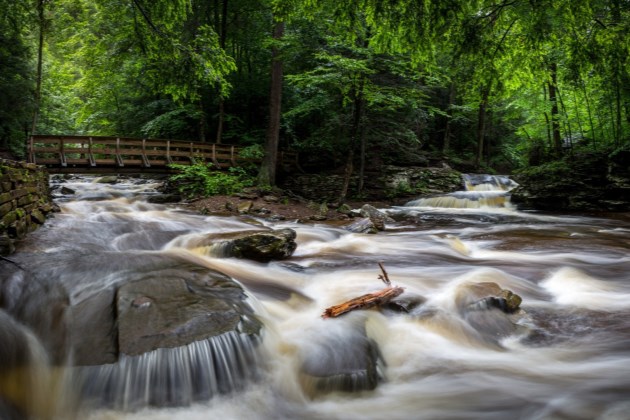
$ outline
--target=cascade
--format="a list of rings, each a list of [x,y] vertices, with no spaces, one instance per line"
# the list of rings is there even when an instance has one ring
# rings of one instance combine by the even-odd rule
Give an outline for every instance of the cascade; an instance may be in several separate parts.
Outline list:
[[[509,191],[519,185],[506,176],[478,174],[463,174],[463,183],[465,190],[437,196],[421,198],[407,203],[407,207],[425,207],[469,209],[492,208],[512,208],[509,199]]]

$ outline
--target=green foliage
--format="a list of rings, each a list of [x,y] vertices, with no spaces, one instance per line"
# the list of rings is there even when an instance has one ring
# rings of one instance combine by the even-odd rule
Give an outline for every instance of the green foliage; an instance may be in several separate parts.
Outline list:
[[[31,22],[31,17],[28,3],[24,1],[0,0],[0,51],[0,148],[6,148],[19,156],[23,155],[26,136],[26,127],[29,127],[32,118],[33,106],[34,76],[32,69],[32,56],[28,41],[28,29]]]
[[[552,178],[554,179],[571,178],[571,174],[573,171],[570,160],[560,159],[534,166],[532,166],[519,170],[517,173],[522,176],[535,180],[537,179],[544,180]]]
[[[239,152],[239,157],[246,159],[262,159],[264,155],[263,147],[259,144],[255,144],[242,148]]]
[[[191,125],[200,118],[200,111],[189,106],[177,108],[159,115],[143,125],[141,131],[145,136],[155,138],[180,139],[192,138],[194,134],[190,132]]]
[[[197,162],[191,165],[173,164],[168,166],[180,172],[171,176],[169,181],[178,185],[179,192],[189,197],[231,194],[242,191],[245,188],[253,185],[253,178],[246,173],[242,168],[229,168],[228,172],[217,170],[213,170],[212,164],[203,162]]]
[[[366,146],[365,161],[368,166],[381,164],[416,165],[429,153],[437,159],[446,158],[456,166],[468,167],[477,159],[479,116],[485,116],[484,153],[479,164],[500,171],[548,162],[554,157],[551,121],[556,120],[565,155],[578,156],[583,150],[597,151],[623,147],[630,137],[630,3],[617,0],[474,1],[450,0],[333,1],[327,0],[282,1],[230,0],[224,17],[222,1],[172,0],[57,0],[46,2],[43,93],[38,128],[40,133],[144,136],[212,141],[221,116],[223,143],[252,147],[243,151],[245,157],[259,158],[268,119],[270,46],[279,46],[285,71],[281,146],[301,150],[306,169],[336,168],[345,163],[349,149],[354,147],[357,169],[362,141]],[[25,129],[32,119],[38,29],[35,2],[0,0],[0,145],[22,153]],[[283,40],[271,40],[272,16],[287,23]],[[549,99],[552,67],[556,69],[556,104]],[[478,112],[484,100],[485,113]]]

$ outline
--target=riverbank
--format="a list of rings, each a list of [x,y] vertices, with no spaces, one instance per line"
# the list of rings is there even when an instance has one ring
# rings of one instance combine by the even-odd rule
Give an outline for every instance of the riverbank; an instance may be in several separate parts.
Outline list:
[[[353,218],[352,210],[358,210],[365,204],[369,204],[377,208],[387,208],[397,203],[390,201],[347,201],[343,207],[337,203],[319,203],[294,196],[289,191],[277,190],[272,194],[259,194],[251,190],[244,193],[233,195],[217,195],[181,203],[186,209],[203,214],[222,215],[226,216],[233,215],[242,215],[246,214],[273,220],[282,220],[297,221],[306,223],[317,221],[344,221]]]

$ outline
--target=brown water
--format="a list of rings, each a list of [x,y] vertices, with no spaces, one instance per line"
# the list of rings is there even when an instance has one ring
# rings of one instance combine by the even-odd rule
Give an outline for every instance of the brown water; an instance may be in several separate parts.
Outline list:
[[[607,216],[569,216],[519,212],[512,208],[503,190],[510,187],[492,179],[455,196],[456,202],[418,201],[387,211],[396,220],[376,235],[357,234],[323,224],[273,223],[252,218],[202,216],[144,201],[157,185],[133,182],[110,185],[75,179],[65,185],[78,191],[74,197],[58,197],[62,212],[29,238],[15,259],[28,252],[40,257],[31,259],[48,271],[78,270],[72,266],[87,255],[103,255],[103,266],[131,258],[164,258],[175,255],[202,266],[214,268],[235,278],[249,291],[256,313],[265,325],[257,356],[263,361],[253,380],[239,390],[175,408],[146,407],[129,410],[120,405],[96,408],[76,395],[70,369],[56,375],[46,394],[60,395],[59,400],[76,397],[70,408],[43,401],[49,411],[91,419],[412,419],[630,419],[630,213]],[[304,365],[334,353],[356,334],[364,334],[379,348],[379,384],[373,391],[316,393],[300,373]],[[244,230],[261,225],[275,228],[290,227],[297,232],[298,249],[289,260],[269,264],[211,257],[207,248],[193,248],[199,235]],[[522,296],[524,313],[514,319],[518,326],[505,335],[496,325],[474,322],[456,303],[465,283],[493,282]],[[383,263],[393,284],[406,288],[403,296],[421,298],[425,302],[408,313],[389,311],[356,311],[336,319],[321,319],[324,308],[383,287],[377,262]],[[112,282],[97,264],[92,272],[82,266],[83,276],[105,283]],[[340,349],[337,355],[342,364],[349,355]],[[60,368],[36,370],[50,375]]]

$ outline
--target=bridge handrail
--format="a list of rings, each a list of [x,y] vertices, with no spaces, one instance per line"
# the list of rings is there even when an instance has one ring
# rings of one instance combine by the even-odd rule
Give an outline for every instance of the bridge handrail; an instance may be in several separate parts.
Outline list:
[[[247,162],[259,162],[261,159],[240,157],[239,152],[243,148],[231,145],[164,139],[119,137],[115,136],[59,135],[34,135],[29,138],[28,151],[28,161],[50,167],[81,167],[85,168],[104,167],[136,167],[147,168],[152,167],[167,168],[172,163],[189,164],[201,159],[212,163],[219,168],[234,166]],[[279,153],[280,164],[297,165],[297,152],[283,151]]]

